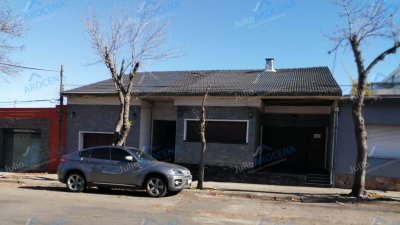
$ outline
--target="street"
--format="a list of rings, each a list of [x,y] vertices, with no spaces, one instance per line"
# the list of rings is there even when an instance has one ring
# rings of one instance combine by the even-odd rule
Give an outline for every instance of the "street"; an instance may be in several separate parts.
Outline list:
[[[92,189],[84,193],[69,193],[62,184],[43,182],[32,184],[0,183],[0,224],[83,224],[93,225],[108,224],[146,224],[150,225],[159,224],[255,224],[382,224],[398,224],[400,220],[400,204],[396,202],[359,204],[345,203],[309,203],[270,201],[255,199],[221,196],[216,193],[211,195],[191,190],[187,190],[177,195],[163,198],[149,198],[144,192],[124,190],[115,190],[107,192],[102,192]]]

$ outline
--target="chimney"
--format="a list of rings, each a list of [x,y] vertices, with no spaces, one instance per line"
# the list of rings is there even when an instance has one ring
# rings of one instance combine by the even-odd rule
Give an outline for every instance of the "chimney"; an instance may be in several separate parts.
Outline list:
[[[266,58],[265,72],[276,72],[276,70],[274,68],[274,58]]]

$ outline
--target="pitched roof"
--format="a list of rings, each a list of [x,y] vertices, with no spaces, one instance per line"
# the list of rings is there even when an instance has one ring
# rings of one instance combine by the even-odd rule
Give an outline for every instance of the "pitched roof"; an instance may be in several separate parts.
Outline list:
[[[134,87],[133,94],[139,96],[199,96],[203,95],[207,86],[211,83],[211,88],[209,94],[213,96],[235,96],[239,95],[254,96],[341,96],[342,91],[327,67],[313,67],[309,68],[277,69],[276,72],[267,72],[263,70],[215,70],[191,71],[142,72],[137,74],[134,81]],[[116,95],[114,83],[109,79],[70,90],[64,91],[63,94],[68,96],[75,95]],[[128,79],[124,79],[126,83]]]

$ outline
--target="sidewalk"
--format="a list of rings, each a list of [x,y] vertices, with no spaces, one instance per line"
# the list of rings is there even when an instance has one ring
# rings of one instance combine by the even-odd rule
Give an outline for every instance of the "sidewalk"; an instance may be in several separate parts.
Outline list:
[[[251,198],[278,201],[311,202],[347,202],[355,201],[355,199],[346,197],[343,195],[350,193],[350,189],[328,188],[313,187],[291,186],[268,185],[240,183],[216,182],[204,182],[204,190],[196,190],[197,182],[193,181],[191,188],[187,191],[200,195],[215,196],[225,196]],[[51,186],[63,186],[65,185],[59,182],[56,174],[38,173],[12,173],[0,172],[0,183],[5,182],[18,183],[26,185]],[[372,190],[369,193],[370,200],[375,201],[389,201],[400,202],[400,192]]]
[[[204,182],[205,191],[196,190],[197,181],[192,183],[192,189],[205,194],[213,195],[217,194],[231,196],[251,198],[259,198],[267,200],[284,201],[313,202],[351,202],[356,200],[355,198],[351,198],[344,196],[352,191],[349,189],[331,188],[319,187],[292,186],[270,185],[238,183],[218,182]],[[379,201],[393,201],[400,202],[400,192],[396,192],[390,191],[386,192],[378,190],[369,190],[368,195],[370,200]]]

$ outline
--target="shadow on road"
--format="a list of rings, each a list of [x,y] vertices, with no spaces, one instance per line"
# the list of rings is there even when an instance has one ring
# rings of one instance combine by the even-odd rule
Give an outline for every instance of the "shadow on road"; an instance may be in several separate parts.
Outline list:
[[[86,189],[83,193],[85,194],[106,195],[113,195],[113,196],[117,195],[121,196],[142,197],[151,198],[146,192],[141,190],[121,189],[114,189],[110,190],[106,189],[88,188],[90,189]],[[41,191],[49,191],[58,192],[71,193],[66,187],[46,186],[21,186],[17,188],[25,189]]]

